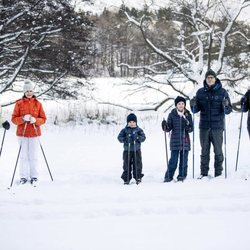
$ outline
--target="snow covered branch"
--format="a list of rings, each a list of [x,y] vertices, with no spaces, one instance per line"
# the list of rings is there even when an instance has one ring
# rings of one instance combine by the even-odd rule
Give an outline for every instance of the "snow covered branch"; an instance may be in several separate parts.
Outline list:
[[[135,18],[127,12],[125,13],[128,21],[132,24],[137,27],[147,47],[149,48],[162,59],[161,61],[169,63],[165,71],[161,68],[154,69],[151,65],[137,65],[119,64],[135,70],[145,69],[151,75],[168,75],[169,71],[174,71],[176,75],[180,75],[188,81],[193,83],[196,89],[203,84],[204,76],[208,68],[212,68],[222,80],[229,83],[234,81],[235,84],[249,77],[249,68],[247,68],[247,61],[244,63],[244,56],[239,56],[246,54],[245,58],[249,58],[249,49],[247,49],[249,42],[247,35],[247,25],[237,25],[237,19],[243,8],[249,6],[249,1],[245,0],[241,0],[234,9],[229,9],[225,3],[212,0],[210,1],[196,1],[190,2],[189,1],[173,1],[172,12],[173,21],[168,21],[168,25],[172,26],[176,31],[173,36],[175,43],[171,44],[167,41],[165,45],[157,36],[157,31],[154,30],[154,24],[157,20],[149,22],[145,15]],[[169,86],[177,93],[189,98],[192,94],[193,90],[189,93],[180,88],[181,85],[175,84],[173,81],[165,80],[165,85]],[[230,66],[235,77],[230,77]],[[151,81],[155,81],[155,77],[147,76]],[[152,88],[149,85],[144,87]],[[235,46],[235,41],[239,43]],[[242,66],[246,70],[241,70]],[[237,62],[241,66],[236,65]],[[232,59],[237,57],[237,60]],[[240,38],[241,43],[238,42]]]
[[[123,63],[122,63],[117,66],[122,67],[127,67],[128,69],[143,70],[141,69],[146,70],[152,72],[150,73],[159,74],[167,74],[167,71],[163,72],[165,71],[159,71],[154,69],[154,67],[166,64],[167,62],[168,61],[163,61],[161,62],[155,63],[151,65],[137,66],[133,66]]]
[[[12,85],[15,80],[17,76],[21,70],[23,66],[28,55],[29,49],[29,47],[28,47],[23,55],[19,60],[20,61],[18,67],[17,67],[12,75],[12,76],[4,85],[4,87],[0,90],[0,94],[2,93],[12,86]]]

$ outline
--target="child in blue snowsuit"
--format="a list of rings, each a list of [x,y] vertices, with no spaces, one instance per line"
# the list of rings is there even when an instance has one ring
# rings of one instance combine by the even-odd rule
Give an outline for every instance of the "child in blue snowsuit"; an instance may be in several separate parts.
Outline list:
[[[162,127],[163,131],[169,132],[171,131],[170,145],[171,155],[168,165],[168,168],[165,174],[164,182],[172,182],[178,162],[178,158],[180,157],[179,164],[179,173],[177,177],[177,181],[184,181],[187,175],[188,161],[188,155],[190,148],[190,142],[189,133],[193,131],[193,126],[192,117],[190,113],[186,108],[186,101],[184,97],[178,96],[175,100],[175,104],[176,108],[173,109],[169,115],[167,121],[165,120],[162,121]]]
[[[133,177],[136,181],[137,184],[139,184],[144,174],[142,174],[142,164],[141,147],[141,143],[145,141],[146,137],[142,129],[137,126],[137,118],[135,114],[132,113],[127,116],[127,123],[126,127],[121,130],[118,136],[119,143],[120,142],[124,144],[123,159],[123,172],[121,177],[124,181],[124,184],[129,184],[130,180],[132,179],[132,175],[131,170],[133,173]]]

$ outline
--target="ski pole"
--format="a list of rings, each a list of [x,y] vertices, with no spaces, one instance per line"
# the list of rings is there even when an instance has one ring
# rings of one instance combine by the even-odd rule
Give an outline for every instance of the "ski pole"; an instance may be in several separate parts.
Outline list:
[[[184,169],[185,165],[184,167],[185,161],[184,163],[185,151],[185,128],[184,126],[183,133],[183,149],[182,164],[182,169],[183,167],[182,172],[182,177],[183,177],[182,181],[184,181],[184,177],[185,173]]]
[[[193,112],[193,139],[192,152],[193,150],[192,154],[193,152],[192,159],[192,164],[193,162],[192,170],[193,180],[194,178],[194,171],[195,159],[194,154],[195,156],[194,152],[194,148],[195,136],[195,116]]]
[[[193,133],[192,144],[193,142],[192,149],[192,160],[193,166],[192,165],[193,170],[192,168],[193,180],[194,178],[195,159],[195,151],[194,153],[195,147],[194,148],[195,142],[195,106],[197,105],[196,102],[196,97],[192,97],[194,98],[191,100],[190,99],[190,104],[191,110],[193,114]]]
[[[240,124],[239,133],[238,146],[237,151],[236,164],[235,171],[237,171],[238,163],[239,153],[240,145],[241,135],[242,127],[243,113],[243,108],[242,106],[241,115]]]
[[[185,174],[184,167],[184,163],[185,149],[185,136],[186,134],[185,127],[184,125],[183,134],[183,179]],[[185,116],[184,114],[183,116],[184,120],[186,121],[186,125],[189,125],[189,121]],[[193,179],[194,177],[194,170],[193,172]]]
[[[20,144],[17,157],[15,165],[13,174],[10,186],[10,188],[12,187],[15,175],[18,162],[22,146],[23,139],[26,131],[27,126],[27,122],[25,122],[24,128],[21,141]]]
[[[129,141],[128,146],[128,160],[127,165],[128,163],[127,170],[127,182],[129,182],[129,178],[130,168],[130,150],[131,144]]]
[[[179,172],[182,172],[182,179],[184,176],[184,132],[182,135],[182,117],[178,117],[180,118],[180,132],[179,130],[180,136],[180,152],[179,150],[180,164],[181,162],[181,157],[182,159],[182,171]],[[182,151],[182,158],[181,155],[181,149]],[[180,170],[180,165],[179,168]]]
[[[4,132],[1,145],[0,153],[0,157],[1,157],[3,146],[6,132],[6,129],[4,129]]]
[[[53,181],[53,178],[48,164],[44,151],[38,135],[36,126],[35,125],[34,123],[33,125],[35,132],[36,135],[38,139],[42,153],[44,157],[47,167],[49,173],[52,181]]]
[[[167,166],[167,170],[168,168],[168,154],[167,141],[167,137],[166,132],[167,134],[166,130],[164,130],[164,134],[165,144],[166,160]],[[165,120],[164,117],[163,120]]]
[[[192,170],[193,180],[194,178],[194,169],[195,167],[194,168],[195,164],[195,151],[194,153],[195,147],[194,148],[195,142],[195,112],[194,114],[195,109],[193,105],[192,107],[190,102],[190,104],[191,110],[193,114],[193,130],[192,145],[192,164],[193,162]]]
[[[136,148],[136,142],[134,139],[134,164],[136,179],[136,184],[138,185],[139,184],[138,179],[137,164]]]
[[[224,113],[224,146],[225,160],[225,178],[227,178],[227,159],[226,144],[226,119],[225,110]]]

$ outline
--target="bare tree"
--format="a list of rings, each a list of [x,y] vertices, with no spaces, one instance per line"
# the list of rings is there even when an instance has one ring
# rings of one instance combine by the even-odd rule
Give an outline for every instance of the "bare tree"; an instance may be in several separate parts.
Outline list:
[[[39,95],[44,93],[51,94],[55,92],[65,94],[69,93],[63,84],[62,78],[70,71],[75,59],[74,52],[74,46],[70,47],[68,39],[70,31],[73,40],[78,33],[86,37],[88,33],[87,28],[83,29],[78,29],[76,32],[77,27],[86,27],[91,26],[90,22],[87,22],[87,18],[83,18],[80,14],[75,15],[73,9],[66,0],[31,1],[25,0],[21,1],[15,0],[2,0],[0,3],[0,86],[0,94],[2,95],[7,92],[12,91],[19,91],[17,82],[23,79],[28,78],[34,80],[41,91]],[[83,58],[82,51],[85,52],[84,40],[79,34],[74,43],[76,48],[83,48],[79,53]]]
[[[126,64],[121,64],[121,66],[133,69],[147,69],[149,73],[146,77],[150,79],[151,85],[158,86],[153,88],[157,91],[157,87],[162,91],[164,90],[158,85],[164,85],[170,87],[178,93],[188,98],[191,97],[203,82],[205,72],[211,67],[229,87],[233,87],[236,92],[238,83],[244,79],[249,78],[249,54],[249,25],[237,21],[237,19],[243,9],[250,5],[250,0],[241,0],[231,11],[224,5],[223,1],[204,0],[200,1],[196,0],[194,1],[179,0],[171,2],[173,17],[173,24],[178,32],[176,38],[176,43],[161,45],[157,39],[156,32],[152,33],[150,25],[153,21],[151,16],[150,21],[145,15],[136,20],[130,13],[125,12],[128,21],[139,29],[146,45],[155,53],[160,56],[159,62],[153,64],[138,66],[133,66]],[[162,105],[169,99],[169,94],[161,102],[156,104],[152,109],[158,108]],[[149,82],[143,83],[137,89],[149,88]],[[192,83],[192,88],[184,88],[187,83]],[[182,83],[178,82],[177,77],[180,78]],[[159,71],[159,64],[161,67]]]

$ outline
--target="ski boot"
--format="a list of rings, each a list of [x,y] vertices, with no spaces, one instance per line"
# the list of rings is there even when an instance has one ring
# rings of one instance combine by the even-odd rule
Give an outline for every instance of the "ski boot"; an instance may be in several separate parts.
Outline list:
[[[31,185],[33,185],[35,187],[36,187],[38,179],[36,178],[31,178],[31,183],[30,181]]]
[[[25,184],[27,181],[27,179],[25,178],[21,178],[20,180],[20,184]]]
[[[141,178],[138,178],[136,181],[136,183],[137,185],[141,183]]]

